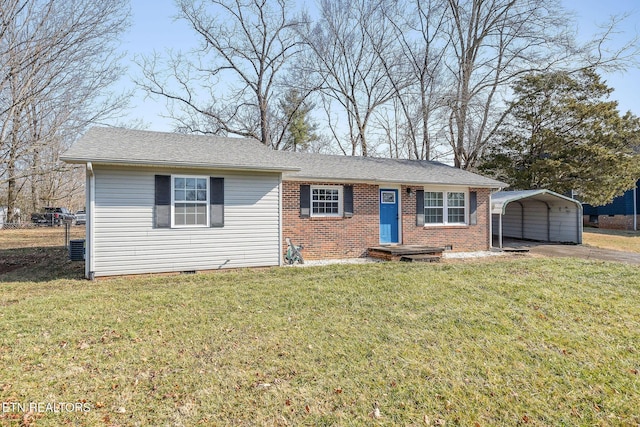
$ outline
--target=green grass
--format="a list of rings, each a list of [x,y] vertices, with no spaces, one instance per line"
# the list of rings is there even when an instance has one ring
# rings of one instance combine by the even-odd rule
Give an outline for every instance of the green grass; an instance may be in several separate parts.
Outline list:
[[[0,413],[0,425],[100,425],[311,425],[483,425],[637,425],[640,421],[640,287],[636,267],[576,260],[524,258],[498,261],[431,264],[390,263],[291,269],[246,270],[213,274],[145,277],[97,281],[63,280],[0,283],[0,401],[5,402],[81,402],[91,409],[86,412],[25,414],[13,412]],[[374,420],[370,416],[377,401],[382,417]]]
[[[583,239],[585,245],[602,248],[631,252],[640,253],[640,232],[636,231],[599,229],[595,228],[584,228]]]

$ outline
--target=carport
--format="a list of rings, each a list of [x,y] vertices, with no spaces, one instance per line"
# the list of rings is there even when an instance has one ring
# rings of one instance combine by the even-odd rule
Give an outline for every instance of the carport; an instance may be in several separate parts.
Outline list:
[[[503,248],[503,237],[535,241],[578,244],[582,243],[582,204],[578,201],[548,190],[540,189],[541,190],[503,191],[494,193],[491,198],[492,228],[493,232],[498,238],[498,247]]]

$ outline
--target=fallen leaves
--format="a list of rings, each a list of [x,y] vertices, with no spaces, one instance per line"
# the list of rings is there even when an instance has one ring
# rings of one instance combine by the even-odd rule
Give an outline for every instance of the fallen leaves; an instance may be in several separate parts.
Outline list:
[[[44,413],[35,413],[35,412],[31,410],[23,414],[21,426],[23,426],[27,427],[28,426],[35,425],[37,419],[44,417]]]
[[[383,417],[379,408],[379,404],[376,400],[373,405],[373,411],[369,413],[369,417],[373,418],[374,419],[379,419]]]
[[[106,343],[112,340],[121,338],[121,335],[114,330],[109,330],[111,331],[105,331],[101,337],[100,340],[102,343]]]
[[[441,418],[437,418],[432,421],[428,415],[424,415],[423,420],[424,424],[428,426],[445,426],[447,421]]]

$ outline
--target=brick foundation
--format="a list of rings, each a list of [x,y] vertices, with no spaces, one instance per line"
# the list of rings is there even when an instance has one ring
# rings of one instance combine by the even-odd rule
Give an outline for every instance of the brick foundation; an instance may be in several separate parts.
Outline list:
[[[603,229],[633,230],[633,215],[599,215],[597,223],[593,222],[590,222],[590,215],[583,215],[583,224],[586,226],[596,226]],[[640,225],[640,214],[637,220]]]
[[[367,248],[379,245],[379,186],[370,184],[353,184],[354,214],[352,218],[300,218],[300,185],[336,185],[332,183],[283,181],[282,213],[283,223],[282,231],[283,247],[286,251],[285,237],[291,238],[295,244],[304,246],[302,253],[305,259],[311,260],[320,259],[353,258],[366,256]],[[456,251],[470,251],[487,250],[489,246],[489,201],[490,189],[469,189],[477,192],[477,225],[468,226],[428,227],[416,226],[416,190],[423,187],[411,186],[402,186],[400,199],[402,216],[400,243],[407,245],[450,246]],[[407,188],[411,188],[411,194],[407,193]]]

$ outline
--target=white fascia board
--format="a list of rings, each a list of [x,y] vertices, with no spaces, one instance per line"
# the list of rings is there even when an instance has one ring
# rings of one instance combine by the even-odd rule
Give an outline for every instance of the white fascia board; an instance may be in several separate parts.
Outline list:
[[[416,180],[380,179],[365,179],[347,178],[331,177],[301,176],[297,175],[294,177],[288,176],[285,174],[282,181],[302,182],[343,183],[357,183],[375,185],[405,185],[431,187],[454,187],[477,188],[497,189],[501,187],[474,183],[464,183],[428,182]]]
[[[89,159],[61,157],[62,160],[68,163],[79,164],[93,163],[94,165],[109,166],[151,167],[170,168],[195,169],[210,169],[236,171],[259,172],[295,172],[301,170],[298,168],[290,168],[262,166],[247,166],[223,164],[196,163],[182,162],[135,161],[106,159]]]

